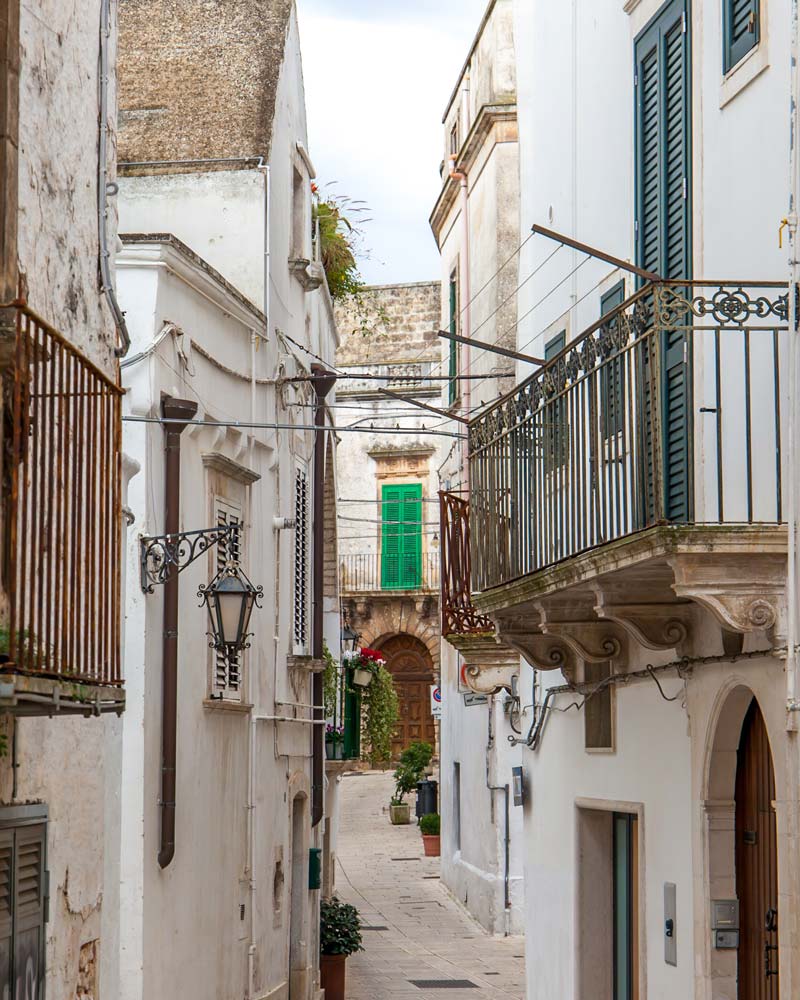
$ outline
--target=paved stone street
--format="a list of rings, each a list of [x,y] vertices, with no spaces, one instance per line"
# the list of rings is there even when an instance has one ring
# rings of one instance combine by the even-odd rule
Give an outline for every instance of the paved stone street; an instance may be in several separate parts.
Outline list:
[[[391,772],[344,776],[343,781],[337,879],[337,895],[358,907],[362,920],[365,951],[349,958],[347,1000],[384,1000],[406,998],[418,1000],[521,1000],[524,996],[523,938],[495,938],[486,934],[449,895],[439,879],[439,859],[425,859],[418,826],[392,827],[388,817],[388,805],[393,787]],[[473,985],[462,989],[443,985],[456,979]],[[413,984],[425,980],[441,984],[432,988]]]

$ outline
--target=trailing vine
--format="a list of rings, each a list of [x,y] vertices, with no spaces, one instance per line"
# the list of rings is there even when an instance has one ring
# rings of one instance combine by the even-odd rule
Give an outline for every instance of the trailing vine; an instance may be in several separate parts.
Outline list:
[[[391,744],[399,717],[399,703],[392,676],[385,666],[379,665],[375,671],[371,683],[362,691],[362,757],[373,766],[389,764],[391,758]]]
[[[325,664],[323,675],[323,704],[326,718],[332,718],[336,715],[339,686],[339,665],[328,647],[327,642],[323,642],[323,657]]]

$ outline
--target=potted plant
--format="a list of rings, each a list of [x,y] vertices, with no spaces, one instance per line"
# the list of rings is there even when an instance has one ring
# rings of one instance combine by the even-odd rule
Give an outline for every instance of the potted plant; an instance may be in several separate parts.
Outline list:
[[[353,905],[342,902],[335,896],[320,903],[320,918],[321,986],[325,993],[326,1000],[345,1000],[346,970],[346,960],[349,955],[363,949],[358,911]]]
[[[325,739],[326,756],[328,760],[343,760],[344,756],[344,727],[327,724]]]
[[[410,804],[404,801],[405,796],[415,789],[417,780],[416,771],[410,766],[401,764],[395,772],[395,793],[390,802],[390,820],[393,825],[406,825],[410,823]]]
[[[358,687],[366,688],[371,684],[380,667],[385,667],[386,662],[378,651],[364,647],[357,651],[345,653],[344,658],[346,663],[353,671],[352,683]]]
[[[436,857],[440,856],[440,816],[436,813],[429,813],[421,817],[419,824],[423,842],[425,857]]]

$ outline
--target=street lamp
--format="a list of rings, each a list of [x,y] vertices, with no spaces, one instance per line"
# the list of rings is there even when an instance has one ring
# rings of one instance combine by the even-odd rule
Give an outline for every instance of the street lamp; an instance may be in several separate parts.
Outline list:
[[[256,588],[235,562],[229,562],[208,585],[199,589],[198,596],[208,609],[211,625],[212,647],[224,653],[229,661],[248,646],[248,627],[253,608],[260,605],[260,601],[263,597],[263,587]]]
[[[344,651],[355,652],[361,637],[359,633],[356,632],[346,623],[341,629],[341,642]]]

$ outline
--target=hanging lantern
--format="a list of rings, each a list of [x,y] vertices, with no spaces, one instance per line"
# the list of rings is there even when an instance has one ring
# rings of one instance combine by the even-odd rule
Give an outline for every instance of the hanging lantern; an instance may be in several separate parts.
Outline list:
[[[212,647],[221,651],[230,659],[247,647],[248,629],[253,607],[258,605],[263,596],[263,587],[256,588],[237,565],[229,563],[208,586],[200,588],[199,595],[208,608],[211,623]]]

